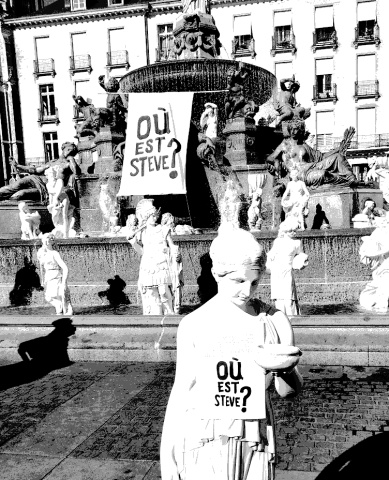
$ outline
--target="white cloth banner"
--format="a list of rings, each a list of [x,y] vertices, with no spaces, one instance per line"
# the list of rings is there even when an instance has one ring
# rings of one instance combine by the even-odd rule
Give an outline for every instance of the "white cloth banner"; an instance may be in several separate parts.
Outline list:
[[[329,58],[331,59],[316,59],[316,75],[319,75],[332,74],[334,69],[333,64],[333,58]]]
[[[327,6],[325,7],[317,7],[315,10],[315,28],[322,28],[331,27],[334,25],[333,16],[333,6]]]
[[[358,3],[358,21],[375,20],[376,18],[376,2],[374,1],[370,1],[366,2],[362,2]]]
[[[127,122],[127,133],[121,183],[118,196],[147,195],[186,194],[186,158],[193,99],[193,92],[165,92],[163,93],[134,93],[128,95],[129,112]]]

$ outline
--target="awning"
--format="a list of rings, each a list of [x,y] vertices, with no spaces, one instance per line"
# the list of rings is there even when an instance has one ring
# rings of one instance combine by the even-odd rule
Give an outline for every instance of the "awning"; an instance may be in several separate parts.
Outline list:
[[[287,78],[291,78],[293,74],[293,71],[292,62],[284,62],[280,63],[276,63],[275,66],[275,74],[277,78],[278,82],[282,79]]]
[[[370,1],[366,2],[359,2],[358,5],[358,21],[375,20],[376,18],[376,2],[374,1]]]
[[[242,15],[240,16],[235,16],[234,19],[234,36],[252,35],[251,34],[252,29],[251,24],[251,15]]]
[[[375,134],[376,120],[376,112],[374,107],[372,108],[362,108],[358,109],[357,114],[357,126],[358,140],[364,141],[358,137],[366,135],[371,135]]]
[[[291,10],[286,11],[274,12],[274,25],[275,27],[292,25],[291,24]]]
[[[322,134],[332,134],[334,131],[334,113],[333,111],[330,111],[326,112],[317,112],[316,117],[316,131],[317,135]]]
[[[330,59],[316,59],[316,75],[319,75],[332,74],[334,69],[333,66],[333,58],[328,58]]]
[[[368,55],[359,55],[357,58],[357,64],[358,68],[357,73],[358,77],[358,81],[370,81],[375,80],[376,76],[376,61],[375,54],[370,54]]]
[[[334,23],[333,18],[333,6],[327,6],[325,7],[317,7],[315,10],[315,28],[320,28],[333,27]]]

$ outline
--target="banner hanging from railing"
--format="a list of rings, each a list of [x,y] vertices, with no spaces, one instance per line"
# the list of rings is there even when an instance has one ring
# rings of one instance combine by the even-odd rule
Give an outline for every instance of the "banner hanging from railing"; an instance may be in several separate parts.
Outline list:
[[[126,142],[121,183],[118,196],[145,195],[186,194],[186,157],[193,99],[193,92],[166,92],[164,93],[140,93],[128,94],[128,112]]]

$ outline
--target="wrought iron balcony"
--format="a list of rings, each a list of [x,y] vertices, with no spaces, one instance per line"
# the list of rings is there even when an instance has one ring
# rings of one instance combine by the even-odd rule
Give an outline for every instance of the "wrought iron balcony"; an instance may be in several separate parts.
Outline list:
[[[121,50],[119,51],[107,52],[107,68],[109,72],[114,68],[120,68],[125,67],[127,71],[130,67],[128,55],[128,51],[126,50]]]
[[[171,48],[156,48],[156,62],[164,62],[177,59],[177,56]]]
[[[56,75],[54,59],[36,59],[38,60],[33,60],[34,75],[35,79],[39,77],[40,76],[50,75],[53,77]]]
[[[239,41],[239,37],[235,37],[232,41],[232,47],[231,58],[234,59],[237,57],[250,56],[254,59],[256,55],[255,48],[255,42],[254,38],[250,36],[250,40],[243,42],[243,43]]]
[[[312,49],[315,53],[317,49],[331,48],[335,51],[338,47],[338,43],[336,29],[332,28],[320,28],[316,29],[313,33],[313,42]]]
[[[355,81],[355,91],[354,98],[356,103],[358,99],[367,98],[375,98],[375,100],[378,100],[380,96],[379,91],[379,80],[372,80],[370,81]]]
[[[355,27],[355,39],[353,43],[356,50],[359,45],[375,44],[377,47],[381,43],[380,36],[380,29],[378,23],[375,23],[374,28],[370,29],[361,30],[359,26]]]
[[[50,114],[44,113],[43,109],[38,109],[38,121],[40,127],[43,124],[55,123],[57,125],[60,123],[59,118],[58,112],[58,108],[55,108],[55,112],[54,114]]]
[[[292,30],[289,39],[282,40],[278,40],[276,35],[272,37],[272,44],[271,55],[274,56],[278,53],[283,53],[290,52],[293,54],[295,54],[297,50],[295,43],[295,36]]]
[[[361,150],[365,149],[378,148],[385,148],[389,147],[389,133],[387,134],[379,134],[363,135],[359,135],[353,139],[350,145],[349,149],[357,150],[357,149]],[[334,148],[338,148],[344,137],[335,137],[334,140]]]
[[[79,121],[83,121],[85,118],[83,113],[80,109],[78,105],[73,105],[73,119],[75,122]]]
[[[90,74],[92,70],[91,63],[91,57],[88,53],[84,55],[72,56],[68,57],[70,58],[70,71],[73,76],[75,72],[79,72],[86,71]]]
[[[313,102],[315,106],[318,102],[322,102],[331,101],[335,104],[338,100],[337,95],[337,85],[334,83],[321,88],[321,89],[316,85],[313,86]],[[331,87],[329,88],[326,87]],[[321,91],[318,90],[323,90]]]

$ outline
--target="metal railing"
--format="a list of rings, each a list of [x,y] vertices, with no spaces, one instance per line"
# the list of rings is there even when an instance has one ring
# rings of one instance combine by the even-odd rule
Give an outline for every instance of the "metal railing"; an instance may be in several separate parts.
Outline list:
[[[128,69],[130,65],[129,64],[128,50],[121,50],[119,51],[115,51],[107,52],[107,66],[110,67],[120,67],[124,66]]]
[[[355,39],[353,43],[357,49],[357,45],[364,44],[369,44],[374,43],[377,45],[381,44],[380,43],[380,29],[378,24],[376,23],[374,27],[371,29],[366,29],[364,32],[363,30],[359,28],[359,26],[355,27]]]
[[[379,81],[377,80],[367,80],[365,81],[355,81],[355,98],[368,97],[374,97],[378,99],[379,95],[380,97],[379,90]]]
[[[320,90],[319,92],[319,87],[316,85],[313,86],[313,101],[315,102],[326,101],[332,101],[337,100],[337,85],[334,83],[329,85],[323,86],[323,88],[320,88],[321,92]]]
[[[294,54],[297,50],[295,43],[295,37],[292,31],[290,34],[290,38],[285,38],[287,39],[281,40],[277,39],[277,35],[272,36],[272,46],[271,53],[273,56],[278,52],[285,52],[292,51]]]
[[[38,122],[41,127],[42,124],[49,123],[55,123],[57,126],[59,123],[58,107],[55,107],[55,113],[53,114],[49,114],[45,113],[42,109],[39,108],[37,109],[38,113]]]
[[[335,28],[322,28],[316,29],[313,33],[313,43],[312,47],[315,53],[317,49],[324,48],[332,48],[335,50],[338,46],[337,33]]]
[[[91,62],[91,57],[88,53],[83,55],[71,56],[69,57],[70,61],[70,69],[73,73],[76,71],[88,71],[89,73],[92,71]]]
[[[54,59],[36,59],[38,60],[33,60],[33,66],[34,76],[37,77],[41,75],[51,75],[54,77],[56,73],[55,70],[55,66]]]
[[[381,134],[361,135],[355,136],[350,145],[349,149],[365,149],[372,148],[389,147],[389,133],[385,134]],[[343,139],[343,137],[333,137],[333,146],[334,148],[338,147]]]

